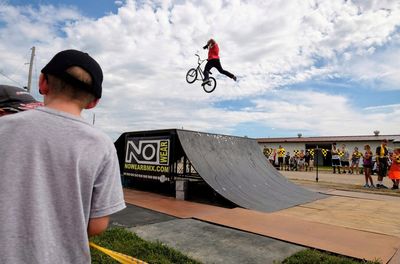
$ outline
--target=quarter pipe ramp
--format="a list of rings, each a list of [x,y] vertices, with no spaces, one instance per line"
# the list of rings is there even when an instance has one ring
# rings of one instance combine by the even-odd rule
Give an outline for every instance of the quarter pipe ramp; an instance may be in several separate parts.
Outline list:
[[[209,186],[226,199],[244,208],[267,212],[271,212],[310,202],[325,197],[321,194],[309,191],[290,182],[277,171],[267,160],[263,154],[256,140],[247,138],[213,134],[182,130],[170,129],[172,130],[161,130],[124,133],[115,143],[120,162],[122,175],[128,178],[137,177],[152,179],[174,180],[175,177],[190,177],[191,171],[185,171],[189,162],[196,172]],[[184,172],[178,176],[177,168],[182,159],[184,160]]]
[[[262,211],[270,212],[279,210],[301,204],[310,202],[324,197],[323,195],[309,191],[292,183],[285,178],[267,161],[260,148],[256,140],[245,138],[186,131],[182,130],[177,130],[178,137],[184,151],[196,170],[201,176],[214,190],[227,199],[242,207]]]

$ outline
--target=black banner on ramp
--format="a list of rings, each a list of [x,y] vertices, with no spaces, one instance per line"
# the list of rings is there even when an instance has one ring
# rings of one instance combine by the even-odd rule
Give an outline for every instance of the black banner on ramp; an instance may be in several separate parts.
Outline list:
[[[164,175],[169,172],[170,156],[170,143],[171,141],[169,137],[127,137],[125,144],[125,157],[123,169],[123,176],[137,176],[144,175],[159,176]]]

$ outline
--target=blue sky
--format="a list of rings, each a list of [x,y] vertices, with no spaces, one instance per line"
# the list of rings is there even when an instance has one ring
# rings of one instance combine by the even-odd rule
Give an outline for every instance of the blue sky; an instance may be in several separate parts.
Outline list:
[[[377,129],[383,134],[400,134],[400,2],[387,0],[315,1],[206,0],[202,1],[169,0],[117,1],[15,1],[0,1],[0,83],[21,86],[26,84],[30,47],[36,46],[33,88],[32,94],[40,100],[37,90],[37,80],[40,70],[57,51],[70,48],[85,50],[98,60],[104,71],[104,96],[98,107],[83,114],[89,121],[95,113],[97,127],[115,139],[125,131],[178,128],[253,137],[297,136],[301,132],[304,136],[335,135],[366,135]],[[204,93],[199,83],[189,84],[185,82],[186,71],[196,65],[196,51],[204,58],[207,53],[201,48],[211,36],[219,42],[222,67],[238,76],[240,81],[234,82],[214,69],[213,76],[217,78],[217,89],[211,94]]]
[[[38,0],[12,0],[7,2],[16,6],[25,6],[30,5],[35,7],[39,7],[45,5],[63,6],[67,6],[72,7],[77,9],[85,16],[95,18],[99,18],[110,13],[116,13],[119,5],[116,4],[115,1],[109,0],[84,1],[72,0],[56,1]]]

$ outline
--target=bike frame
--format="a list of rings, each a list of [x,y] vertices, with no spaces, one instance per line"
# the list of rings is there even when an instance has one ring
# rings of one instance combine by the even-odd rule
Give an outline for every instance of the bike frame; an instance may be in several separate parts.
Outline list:
[[[197,65],[196,69],[198,73],[198,76],[202,77],[200,78],[202,79],[196,78],[196,80],[202,80],[202,81],[204,80],[204,76],[203,71],[201,68],[201,64],[202,64],[208,59],[201,60],[200,56],[197,54],[194,55],[198,57],[198,67]]]

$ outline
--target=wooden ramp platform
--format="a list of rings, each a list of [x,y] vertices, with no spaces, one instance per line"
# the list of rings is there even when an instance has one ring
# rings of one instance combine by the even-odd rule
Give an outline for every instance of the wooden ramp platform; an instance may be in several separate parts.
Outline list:
[[[346,226],[347,221],[354,221],[354,217],[349,215],[349,210],[355,210],[350,204],[355,203],[359,206],[363,203],[354,198],[334,197],[272,213],[261,212],[239,208],[229,209],[203,204],[176,200],[172,198],[150,193],[125,189],[125,199],[128,203],[181,218],[193,218],[228,227],[262,235],[293,243],[361,259],[372,260],[379,259],[384,263],[389,263],[400,247],[400,238],[393,235],[379,227],[390,223],[392,218],[383,219],[384,209],[389,205],[384,201],[372,201],[386,204],[370,204],[378,207],[382,216],[379,221],[385,221],[372,226],[369,230],[361,229],[367,225],[359,226],[359,222]],[[377,213],[370,208],[365,208],[371,216]],[[336,206],[330,216],[328,207],[332,205]],[[368,216],[366,211],[360,216],[361,220]],[[320,215],[312,216],[316,211],[321,211]],[[344,210],[340,210],[341,205],[347,205]],[[326,217],[333,218],[323,221]],[[344,199],[353,199],[348,202]],[[366,199],[358,199],[364,202]],[[362,213],[361,207],[358,212]]]

